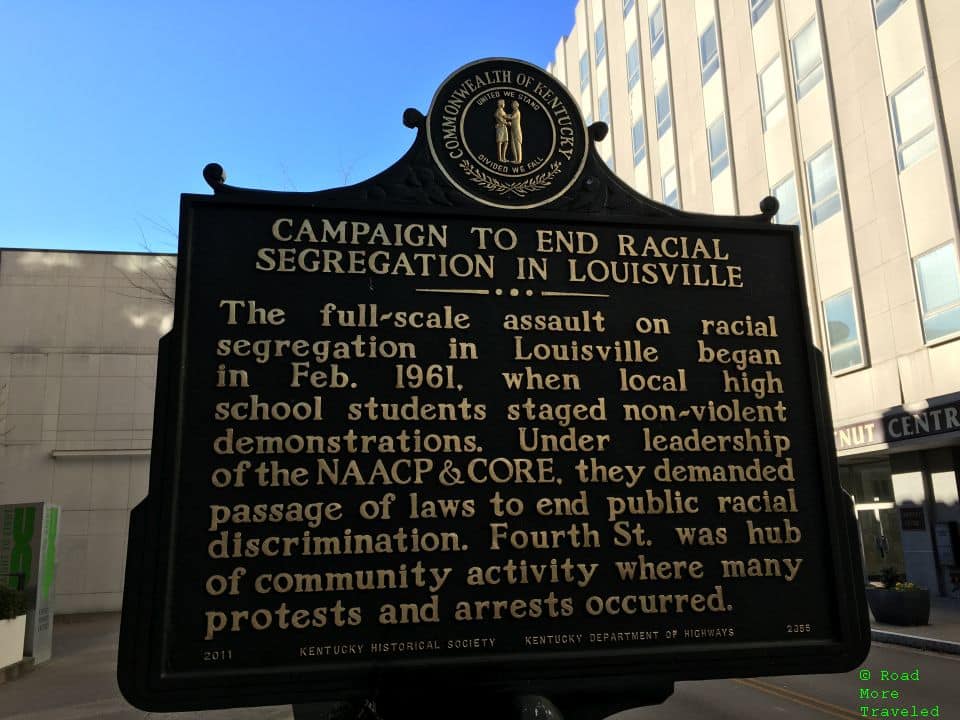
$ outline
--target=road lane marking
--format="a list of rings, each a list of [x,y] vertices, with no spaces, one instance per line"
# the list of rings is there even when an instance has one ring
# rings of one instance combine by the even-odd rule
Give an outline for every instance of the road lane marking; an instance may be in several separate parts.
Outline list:
[[[864,717],[858,712],[791,690],[753,679],[734,679],[733,682],[812,708],[829,715],[847,720],[854,718],[860,719]]]

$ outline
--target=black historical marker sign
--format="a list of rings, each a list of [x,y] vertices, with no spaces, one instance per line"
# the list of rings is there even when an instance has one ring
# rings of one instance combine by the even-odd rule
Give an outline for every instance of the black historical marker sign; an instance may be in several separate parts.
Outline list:
[[[404,121],[419,133],[408,155],[382,174],[356,186],[316,193],[277,193],[227,186],[218,165],[204,170],[214,196],[183,196],[174,330],[161,341],[150,492],[131,519],[119,666],[120,689],[138,707],[161,710],[283,703],[439,689],[452,693],[610,691],[638,681],[847,670],[864,658],[869,639],[852,514],[836,478],[821,366],[805,316],[796,228],[770,225],[775,203],[755,217],[715,217],[682,212],[638,196],[610,172],[590,145],[604,134],[600,124],[587,131],[568,92],[545,72],[515,60],[485,60],[459,70],[440,87],[427,117],[408,110]]]

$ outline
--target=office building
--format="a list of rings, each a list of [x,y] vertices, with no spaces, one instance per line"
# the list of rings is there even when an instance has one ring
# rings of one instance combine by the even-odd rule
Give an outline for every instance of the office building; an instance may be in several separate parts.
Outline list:
[[[780,203],[776,222],[800,225],[810,310],[816,343],[825,358],[842,485],[854,495],[867,571],[873,577],[889,566],[941,594],[960,596],[957,537],[960,454],[960,269],[958,265],[958,168],[960,164],[960,4],[944,0],[580,0],[570,34],[559,41],[549,70],[569,87],[588,121],[605,121],[611,130],[597,150],[616,174],[641,193],[669,205],[701,213],[756,214],[761,198],[774,194]]]

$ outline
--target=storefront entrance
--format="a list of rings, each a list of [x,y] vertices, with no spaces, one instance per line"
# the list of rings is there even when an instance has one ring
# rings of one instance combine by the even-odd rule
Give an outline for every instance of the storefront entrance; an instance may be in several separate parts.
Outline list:
[[[864,569],[867,580],[880,580],[886,568],[902,576],[905,571],[899,516],[895,506],[890,465],[887,461],[839,467],[842,487],[854,496],[864,562]]]

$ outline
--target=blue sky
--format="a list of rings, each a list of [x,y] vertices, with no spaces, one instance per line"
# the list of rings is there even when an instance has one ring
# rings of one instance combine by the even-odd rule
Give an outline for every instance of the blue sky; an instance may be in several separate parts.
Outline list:
[[[145,244],[155,251],[174,251],[180,192],[209,193],[200,171],[208,161],[223,164],[230,184],[267,189],[309,191],[358,182],[389,166],[407,149],[415,136],[400,121],[406,106],[426,112],[434,90],[446,76],[464,63],[490,56],[516,57],[545,67],[557,43],[572,28],[574,0],[425,0],[205,1],[201,0],[52,2],[0,2],[0,247],[143,251]]]

